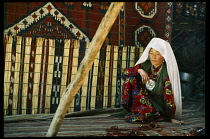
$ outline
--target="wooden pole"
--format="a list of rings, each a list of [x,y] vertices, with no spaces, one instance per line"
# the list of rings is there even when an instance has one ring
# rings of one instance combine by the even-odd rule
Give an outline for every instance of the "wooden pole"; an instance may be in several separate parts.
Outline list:
[[[95,58],[101,47],[107,35],[115,21],[118,15],[123,4],[123,2],[112,2],[109,7],[98,28],[92,40],[89,45],[89,47],[79,67],[78,71],[73,80],[67,87],[61,99],[58,107],[52,121],[50,126],[46,135],[47,137],[51,137],[56,136],[66,114],[67,110],[71,103],[74,98],[74,97],[82,85],[84,81],[84,80],[88,73],[93,63]]]

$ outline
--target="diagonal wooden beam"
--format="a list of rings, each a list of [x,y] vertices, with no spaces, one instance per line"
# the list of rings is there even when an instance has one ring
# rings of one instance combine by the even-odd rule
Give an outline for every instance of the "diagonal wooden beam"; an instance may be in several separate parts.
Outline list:
[[[107,35],[115,21],[118,15],[123,4],[123,2],[112,2],[109,7],[98,28],[91,42],[90,41],[89,47],[79,67],[78,71],[73,80],[67,87],[61,99],[58,107],[52,121],[50,126],[46,135],[47,137],[51,137],[56,136],[66,114],[67,110],[75,96],[78,91],[82,85],[84,81],[84,80],[88,73],[93,63],[95,58],[101,47]]]

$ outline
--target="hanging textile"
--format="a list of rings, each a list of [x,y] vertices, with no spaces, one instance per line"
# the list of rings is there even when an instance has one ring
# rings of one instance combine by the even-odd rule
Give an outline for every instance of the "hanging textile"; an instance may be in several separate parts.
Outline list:
[[[54,113],[58,106],[61,98],[66,88],[74,78],[81,62],[90,43],[79,40],[69,39],[55,39],[37,38],[17,36],[6,35],[4,36],[5,58],[4,81],[4,115],[27,114],[50,113]],[[139,47],[129,46],[121,47],[123,46],[108,45],[104,46],[97,55],[91,68],[88,75],[85,78],[85,80],[82,86],[76,95],[67,112],[81,111],[100,108],[119,108],[121,101],[121,85],[122,87],[121,70],[124,68],[134,66],[134,64],[144,50]]]

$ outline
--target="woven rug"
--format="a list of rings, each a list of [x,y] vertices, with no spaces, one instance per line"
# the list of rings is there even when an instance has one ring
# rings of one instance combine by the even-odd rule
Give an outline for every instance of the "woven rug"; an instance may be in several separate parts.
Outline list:
[[[96,114],[96,109],[92,115],[86,116],[78,116],[75,112],[73,115],[67,114],[68,116],[64,119],[62,124],[56,137],[86,136],[106,136],[106,129],[107,129],[113,126],[118,126],[118,128],[128,128],[132,129],[140,126],[140,124],[133,124],[125,122],[124,118],[123,111],[117,111],[121,109],[115,109],[112,111],[99,111],[100,114]],[[26,115],[6,116],[4,118],[4,137],[45,137],[53,118],[54,114],[42,114],[38,115]],[[189,132],[198,127],[205,127],[205,117],[204,112],[199,105],[199,110],[203,111],[198,111],[198,108],[186,105],[183,108],[183,119],[187,124],[183,125],[179,125],[168,122],[158,122],[158,125],[165,127],[160,131],[154,131],[150,130],[146,131],[142,131],[148,136],[181,136],[184,134]]]

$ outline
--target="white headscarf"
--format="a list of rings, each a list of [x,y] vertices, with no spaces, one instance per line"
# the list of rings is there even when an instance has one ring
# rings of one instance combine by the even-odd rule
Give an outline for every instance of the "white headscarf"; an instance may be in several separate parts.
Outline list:
[[[174,99],[176,107],[175,118],[181,120],[182,112],[182,101],[181,92],[180,79],[179,72],[176,60],[172,49],[170,44],[166,41],[162,39],[158,38],[153,38],[149,43],[145,49],[141,56],[135,65],[143,63],[148,59],[148,56],[150,48],[153,48],[160,52],[161,54],[164,58],[167,66],[167,70],[169,77],[170,80],[172,85],[172,91],[174,95]]]

